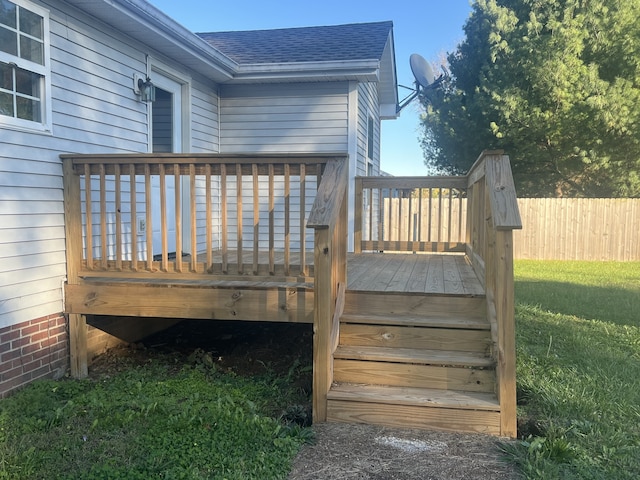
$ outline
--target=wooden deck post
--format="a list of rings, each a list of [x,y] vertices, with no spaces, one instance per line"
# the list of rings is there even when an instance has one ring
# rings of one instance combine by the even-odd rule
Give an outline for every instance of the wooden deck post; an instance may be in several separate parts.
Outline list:
[[[363,183],[361,178],[356,177],[355,182],[355,200],[354,223],[354,253],[361,253],[362,249],[362,231],[363,209]],[[373,208],[372,204],[370,208]]]
[[[314,244],[314,325],[313,356],[313,423],[322,422],[327,420],[327,397],[333,378],[333,349],[334,315],[340,282],[346,282],[347,218],[348,164],[346,159],[335,159],[327,164],[322,177],[307,226],[315,229]]]
[[[332,257],[331,234],[330,229],[316,229],[314,251],[315,287],[314,305],[313,368],[313,423],[326,421],[327,415],[327,396],[332,380],[332,353],[330,348],[331,340],[332,296]]]
[[[501,409],[501,435],[515,438],[517,434],[516,389],[516,359],[515,336],[515,314],[513,256],[513,235],[512,230],[500,230],[495,233],[496,263],[495,274],[496,296],[495,303],[496,313],[499,320],[498,337],[497,374],[499,389],[498,393]]]
[[[66,247],[67,273],[67,284],[79,284],[79,277],[80,264],[82,257],[82,225],[80,199],[80,178],[74,172],[72,159],[67,158],[63,160],[63,175]],[[71,375],[76,378],[82,378],[88,376],[87,347],[87,333],[86,316],[78,314],[68,314],[70,361]],[[87,178],[86,182],[91,181]]]

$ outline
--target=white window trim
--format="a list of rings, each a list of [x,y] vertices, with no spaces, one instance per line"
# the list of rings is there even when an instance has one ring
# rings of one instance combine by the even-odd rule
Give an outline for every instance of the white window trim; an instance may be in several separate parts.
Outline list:
[[[192,80],[191,76],[183,73],[154,57],[147,56],[147,74],[153,83],[153,74],[157,73],[170,79],[181,85],[181,104],[182,108],[181,115],[181,152],[191,152],[191,88]],[[148,135],[149,133],[148,151],[152,152],[152,130],[151,119],[148,120]]]
[[[34,132],[52,133],[52,125],[51,74],[49,10],[45,9],[26,0],[8,0],[11,2],[42,17],[43,19],[44,65],[29,61],[0,51],[0,61],[10,64],[14,64],[19,68],[39,74],[44,78],[42,87],[41,104],[41,112],[42,120],[38,122],[0,115],[0,126],[3,127]]]

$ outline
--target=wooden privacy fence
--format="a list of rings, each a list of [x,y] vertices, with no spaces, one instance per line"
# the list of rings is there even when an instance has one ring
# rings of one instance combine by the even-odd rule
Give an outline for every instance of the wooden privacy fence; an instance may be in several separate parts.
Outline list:
[[[514,258],[523,259],[570,260],[617,261],[640,261],[640,198],[630,199],[539,198],[520,198],[518,201],[523,224],[523,231],[514,232]]]

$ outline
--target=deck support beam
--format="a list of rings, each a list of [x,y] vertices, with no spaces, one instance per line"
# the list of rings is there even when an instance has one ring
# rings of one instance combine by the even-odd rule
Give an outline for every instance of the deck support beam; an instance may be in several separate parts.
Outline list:
[[[71,376],[78,379],[88,377],[88,371],[87,338],[87,324],[85,315],[75,314],[68,314],[69,334],[70,358],[70,364]]]

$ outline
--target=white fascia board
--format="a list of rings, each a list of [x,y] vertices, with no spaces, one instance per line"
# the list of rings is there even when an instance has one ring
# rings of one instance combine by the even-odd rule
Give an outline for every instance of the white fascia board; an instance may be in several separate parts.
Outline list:
[[[355,61],[308,62],[286,63],[254,64],[240,65],[234,77],[233,82],[279,81],[287,81],[306,80],[304,81],[335,79],[346,80],[357,80],[363,82],[379,82],[379,63],[376,59]]]
[[[143,0],[66,0],[71,4],[118,28],[132,37],[162,51],[164,46],[168,48],[172,47],[183,53],[182,61],[187,65],[195,64],[199,66],[198,70],[211,72],[217,81],[225,81],[231,79],[237,68],[237,63],[227,57],[218,50],[149,3]],[[130,21],[132,21],[140,27],[132,31]]]

